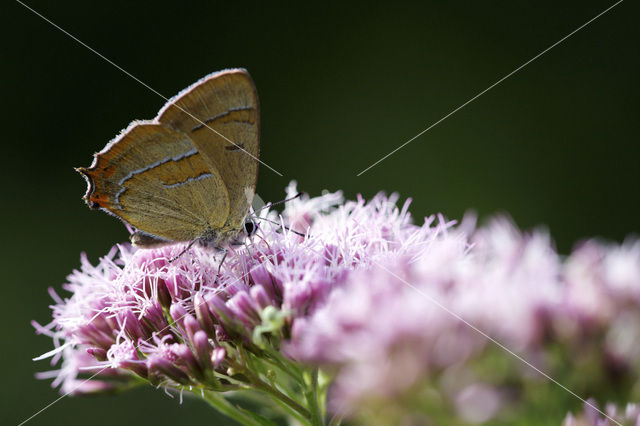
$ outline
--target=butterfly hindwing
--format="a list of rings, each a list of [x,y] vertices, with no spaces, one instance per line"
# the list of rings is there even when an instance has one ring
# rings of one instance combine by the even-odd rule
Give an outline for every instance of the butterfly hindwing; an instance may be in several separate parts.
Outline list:
[[[229,210],[225,222],[225,229],[241,229],[255,192],[258,167],[259,145],[259,107],[256,89],[248,73],[242,69],[233,69],[210,74],[171,99],[159,113],[155,120],[187,134],[210,168],[218,171],[226,187],[229,198]]]

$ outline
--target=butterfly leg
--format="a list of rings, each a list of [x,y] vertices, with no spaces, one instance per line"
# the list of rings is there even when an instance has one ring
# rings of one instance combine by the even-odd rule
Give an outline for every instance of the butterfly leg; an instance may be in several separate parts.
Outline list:
[[[217,284],[218,280],[220,276],[222,266],[226,258],[228,253],[228,249],[226,248],[222,248],[219,250],[224,252],[224,254],[218,266],[218,268],[216,278],[214,284]]]
[[[189,250],[194,244],[197,240],[192,240],[178,255],[168,261],[171,263],[179,258]]]

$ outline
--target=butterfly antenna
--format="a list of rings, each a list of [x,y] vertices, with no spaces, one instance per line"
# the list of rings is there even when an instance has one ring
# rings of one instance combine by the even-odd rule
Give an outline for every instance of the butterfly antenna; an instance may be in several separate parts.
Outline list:
[[[169,263],[172,263],[183,255],[195,244],[196,240],[195,239],[190,242],[189,243],[178,255],[173,258],[169,260]]]
[[[275,221],[271,220],[270,219],[257,216],[253,217],[259,220],[263,220],[279,226],[281,226],[288,231],[296,234],[302,237],[306,237],[306,234],[304,234],[295,230],[294,230],[287,226]]]
[[[266,204],[266,205],[254,212],[255,213],[257,213],[267,208],[287,202],[298,198],[302,196],[303,192],[299,192],[294,196],[290,198],[276,202]]]

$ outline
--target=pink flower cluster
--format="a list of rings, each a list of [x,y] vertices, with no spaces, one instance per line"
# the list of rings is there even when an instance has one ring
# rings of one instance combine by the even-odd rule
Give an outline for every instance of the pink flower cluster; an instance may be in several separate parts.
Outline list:
[[[285,338],[298,318],[307,316],[324,303],[332,289],[343,281],[349,271],[368,266],[373,259],[402,253],[412,248],[407,236],[424,231],[412,225],[406,209],[398,210],[393,202],[380,195],[367,204],[362,200],[342,204],[342,194],[337,193],[311,199],[304,196],[289,203],[281,217],[264,209],[262,216],[274,222],[258,220],[260,232],[246,247],[230,250],[218,277],[221,254],[194,247],[186,254],[171,262],[184,248],[183,244],[148,250],[138,250],[126,244],[116,246],[94,266],[82,255],[80,270],[73,271],[63,288],[70,293],[70,298],[61,298],[53,289],[53,321],[43,327],[34,321],[37,332],[53,337],[55,349],[41,358],[52,356],[52,364],[63,363],[60,370],[44,373],[40,377],[55,377],[53,386],[62,385],[61,392],[81,393],[107,390],[120,384],[111,378],[143,378],[154,384],[175,388],[190,386],[213,388],[220,387],[215,372],[226,373],[231,366],[228,357],[229,343],[238,344],[259,352],[256,343],[263,341],[254,332],[271,328],[263,314],[266,307],[274,307],[286,317],[281,340]],[[309,236],[303,237],[280,226],[281,220]],[[296,194],[295,183],[288,188],[289,197]],[[88,376],[99,372],[90,380],[79,380],[78,375]]]
[[[81,269],[73,272],[64,286],[71,296],[63,299],[54,293],[53,322],[35,329],[54,340],[53,363],[61,362],[61,369],[42,376],[53,377],[63,392],[83,393],[109,389],[127,381],[144,379],[150,383],[176,389],[226,389],[238,364],[240,347],[260,357],[270,347],[292,362],[320,367],[333,380],[329,390],[330,411],[366,422],[372,418],[389,422],[425,418],[438,421],[453,416],[465,422],[481,422],[500,417],[503,408],[526,396],[527,383],[547,382],[535,369],[569,380],[568,387],[576,385],[564,370],[595,363],[596,377],[579,385],[585,396],[603,396],[597,392],[615,387],[630,399],[640,376],[640,243],[632,241],[617,246],[588,240],[566,258],[559,256],[546,232],[523,233],[502,217],[478,228],[472,216],[457,225],[439,216],[429,216],[421,226],[413,225],[406,202],[401,209],[396,206],[397,196],[378,195],[371,200],[343,201],[340,193],[313,198],[303,197],[287,203],[282,215],[262,210],[259,233],[244,247],[230,250],[219,277],[217,271],[221,256],[195,247],[173,262],[168,262],[185,248],[182,244],[151,250],[137,250],[127,245],[118,245],[94,267],[83,255]],[[80,373],[97,374],[88,381],[79,380]],[[297,193],[294,183],[287,190],[289,197]],[[307,234],[303,238],[289,229]]]

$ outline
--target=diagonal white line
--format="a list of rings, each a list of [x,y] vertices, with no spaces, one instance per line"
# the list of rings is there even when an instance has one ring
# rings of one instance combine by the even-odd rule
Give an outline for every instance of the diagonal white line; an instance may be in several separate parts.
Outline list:
[[[624,1],[625,0],[620,0],[615,3],[577,28],[530,59],[479,93],[438,120],[425,129],[390,152],[357,174],[356,176],[360,176],[398,151],[446,119],[451,116],[495,87],[555,47],[609,11]]]
[[[76,37],[53,22],[26,4],[19,0],[15,0],[20,4],[66,35],[74,40],[116,68],[160,97],[168,102],[169,98],[165,96],[135,76]],[[272,171],[282,177],[282,174],[247,151],[225,136],[183,108],[176,104],[173,105],[188,115],[202,125],[215,133]]]
[[[616,424],[622,426],[622,424],[617,421],[588,401],[583,398],[543,371],[535,366],[524,358],[511,350],[506,346],[457,314],[445,306],[437,300],[420,289],[405,280],[384,266],[374,261],[376,265],[396,278],[438,307],[493,343],[506,352],[520,361],[547,379],[601,414]]]
[[[75,388],[68,392],[62,395],[29,417],[18,424],[18,426],[22,426],[49,408],[54,405],[61,400],[77,389]],[[85,383],[90,380],[97,375],[109,367],[105,367],[104,369],[99,371],[92,376],[87,379],[79,384],[78,387],[82,386]]]

